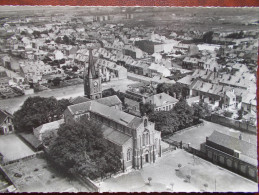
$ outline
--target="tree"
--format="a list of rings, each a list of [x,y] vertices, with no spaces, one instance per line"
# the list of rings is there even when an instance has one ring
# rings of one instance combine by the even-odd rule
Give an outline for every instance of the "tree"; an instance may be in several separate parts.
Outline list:
[[[177,114],[179,121],[180,125],[178,126],[181,128],[185,128],[191,125],[192,125],[194,116],[193,115],[194,112],[193,111],[192,107],[190,107],[186,101],[187,100],[181,99],[180,100],[180,101],[176,103],[176,104],[173,109],[173,111]]]
[[[214,32],[213,31],[209,31],[209,32],[204,33],[202,40],[203,38],[203,42],[208,43],[212,43],[212,40]]]
[[[140,106],[140,110],[141,116],[144,116],[146,113],[148,116],[151,115],[154,111],[154,105],[149,103],[142,103],[141,101]]]
[[[76,72],[79,68],[77,66],[73,66],[72,69],[72,71]]]
[[[171,84],[163,83],[159,83],[157,86],[157,93],[164,93],[162,92],[167,93],[169,90],[170,86],[173,86]]]
[[[59,86],[60,84],[61,79],[59,77],[55,77],[52,81],[53,85],[55,86]]]
[[[86,117],[82,117],[79,122],[75,122],[72,124],[65,124],[61,125],[58,131],[58,136],[55,140],[53,144],[49,148],[49,154],[56,163],[65,168],[72,173],[79,173],[84,176],[89,177],[93,179],[102,176],[107,173],[115,173],[121,169],[121,161],[120,159],[121,155],[119,151],[105,139],[103,137],[100,124],[93,121],[87,120]]]
[[[192,107],[194,111],[194,119],[195,121],[199,121],[200,118],[204,118],[211,115],[211,109],[208,104],[200,100],[199,103],[194,103],[193,102]]]
[[[47,98],[36,96],[34,97],[29,97],[24,103],[19,110],[14,113],[14,117],[13,121],[16,131],[21,132],[32,132],[34,127],[35,128],[45,123],[51,122],[62,118],[64,110],[66,109],[65,104],[68,100],[63,100],[59,101],[55,98],[53,97]]]
[[[150,182],[152,181],[152,177],[148,177],[149,185],[151,185]]]
[[[186,95],[184,92],[183,88],[179,83],[171,84],[163,83],[161,83],[157,85],[157,91],[158,95],[160,93],[169,93],[169,95],[178,99],[183,96],[185,97]]]
[[[179,120],[177,115],[174,111],[170,110],[171,111],[159,111],[154,113],[149,116],[150,121],[154,122],[155,124],[155,129],[161,131],[163,136],[169,134],[170,134],[178,130],[179,130],[179,124],[180,126]]]

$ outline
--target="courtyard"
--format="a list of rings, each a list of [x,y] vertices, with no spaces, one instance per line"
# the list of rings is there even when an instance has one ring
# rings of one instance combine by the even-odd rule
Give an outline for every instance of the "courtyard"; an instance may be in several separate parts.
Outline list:
[[[89,192],[89,189],[87,188],[76,180],[66,177],[66,175],[59,172],[53,168],[49,166],[45,159],[37,157],[37,158],[28,159],[14,163],[4,166],[4,168],[9,176],[12,180],[17,188],[19,192]]]
[[[196,127],[192,127],[188,129],[184,130],[178,132],[166,139],[164,140],[173,141],[171,140],[180,142],[181,141],[186,144],[190,143],[190,146],[196,149],[200,149],[200,144],[205,142],[206,141],[206,137],[209,137],[212,133],[215,130],[225,134],[230,135],[234,137],[239,138],[240,132],[242,135],[242,139],[248,142],[255,144],[257,144],[257,136],[249,133],[243,132],[218,124],[207,121],[204,121],[204,125],[203,125]]]
[[[17,135],[13,134],[8,134],[10,135],[6,135],[0,136],[0,154],[1,152],[4,157],[2,162],[6,162],[23,158],[34,154],[34,152],[20,139]]]
[[[227,170],[214,165],[211,163],[192,155],[181,149],[176,150],[166,154],[155,163],[146,166],[140,170],[134,170],[126,174],[113,178],[108,179],[98,184],[101,192],[200,192],[204,191],[211,192],[227,192],[231,191],[236,192],[258,192],[258,184],[235,174]],[[149,176],[151,178],[150,185],[148,180]],[[179,169],[179,164],[181,164]]]

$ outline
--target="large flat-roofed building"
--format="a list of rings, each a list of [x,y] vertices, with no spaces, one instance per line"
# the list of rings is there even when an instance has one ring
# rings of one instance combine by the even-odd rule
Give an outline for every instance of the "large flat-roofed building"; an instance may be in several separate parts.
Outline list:
[[[121,158],[124,170],[132,168],[141,169],[145,164],[150,163],[154,163],[159,156],[160,158],[162,153],[161,148],[161,132],[155,130],[154,123],[150,122],[146,116],[142,118],[136,117],[132,115],[119,110],[112,107],[107,106],[96,101],[90,101],[81,103],[74,105],[68,106],[64,114],[65,123],[70,124],[78,120],[82,117],[86,117],[90,120],[94,120],[102,124],[102,128],[103,134],[105,139],[114,144],[117,149],[121,152]]]

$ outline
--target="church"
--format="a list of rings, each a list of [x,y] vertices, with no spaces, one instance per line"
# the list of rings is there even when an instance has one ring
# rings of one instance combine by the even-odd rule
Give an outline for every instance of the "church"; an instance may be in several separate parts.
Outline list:
[[[161,132],[155,130],[155,124],[149,121],[147,116],[140,118],[124,112],[121,109],[120,103],[117,96],[113,96],[102,98],[102,93],[101,78],[91,51],[89,49],[89,58],[88,69],[85,68],[84,79],[84,88],[85,96],[80,103],[71,105],[65,110],[64,115],[65,123],[69,124],[80,119],[82,116],[86,117],[90,120],[94,120],[101,123],[104,137],[106,139],[111,143],[120,151],[123,171],[133,168],[136,169],[141,169],[146,164],[151,163],[155,163],[157,159],[162,156],[161,141]]]

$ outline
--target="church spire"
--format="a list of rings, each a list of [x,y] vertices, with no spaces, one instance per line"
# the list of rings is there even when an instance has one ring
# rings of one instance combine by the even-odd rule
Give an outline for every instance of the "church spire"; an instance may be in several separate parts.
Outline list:
[[[98,77],[96,73],[95,67],[94,66],[94,62],[92,53],[92,49],[89,49],[89,56],[88,71],[88,77],[91,78],[97,78]]]

